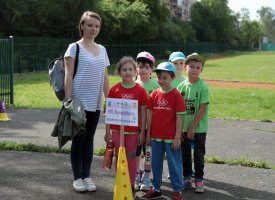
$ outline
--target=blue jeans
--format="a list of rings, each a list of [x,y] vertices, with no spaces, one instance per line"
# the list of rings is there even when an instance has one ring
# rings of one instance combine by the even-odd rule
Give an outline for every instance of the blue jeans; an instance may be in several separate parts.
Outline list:
[[[194,158],[195,178],[198,179],[203,179],[204,171],[204,163],[205,147],[206,137],[206,133],[197,133],[195,134],[194,145]],[[183,134],[185,135],[184,140],[181,144],[182,152],[182,156],[183,172],[183,176],[186,178],[191,178],[192,174],[192,162],[191,147],[191,143],[192,141],[186,138],[186,133]]]
[[[154,140],[151,140],[152,154],[152,167],[153,179],[152,183],[154,187],[156,190],[160,190],[161,185],[162,183],[163,163],[164,153],[166,152],[168,164],[171,183],[173,188],[174,192],[181,192],[182,188],[182,165],[181,152],[181,148],[177,149],[176,151],[172,149],[172,143],[158,142]]]
[[[71,163],[74,177],[74,181],[80,178],[84,179],[90,176],[91,162],[92,164],[93,156],[94,136],[97,126],[99,120],[100,112],[98,109],[96,112],[92,112],[86,111],[85,110],[87,119],[85,127],[86,129],[86,133],[75,137],[73,138],[71,148]]]

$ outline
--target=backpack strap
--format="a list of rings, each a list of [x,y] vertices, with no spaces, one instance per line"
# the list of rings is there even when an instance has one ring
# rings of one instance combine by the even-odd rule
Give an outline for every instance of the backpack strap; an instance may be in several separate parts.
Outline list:
[[[73,79],[75,76],[77,71],[79,58],[79,44],[78,43],[74,43],[76,44],[76,53],[74,65],[74,70]]]

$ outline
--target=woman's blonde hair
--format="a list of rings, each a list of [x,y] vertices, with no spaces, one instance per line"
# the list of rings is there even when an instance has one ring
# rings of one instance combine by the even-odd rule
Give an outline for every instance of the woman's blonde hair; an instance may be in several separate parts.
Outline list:
[[[137,70],[137,66],[135,61],[132,57],[128,56],[123,56],[125,57],[122,57],[119,61],[116,66],[116,71],[119,75],[120,73],[120,72],[122,65],[127,64],[125,63],[129,63],[133,64],[135,70]]]
[[[80,38],[84,37],[83,36],[83,30],[81,29],[81,25],[83,25],[87,17],[92,17],[96,19],[100,22],[100,26],[102,24],[102,20],[100,16],[96,13],[91,11],[85,11],[82,15],[80,19],[80,21],[78,27]]]

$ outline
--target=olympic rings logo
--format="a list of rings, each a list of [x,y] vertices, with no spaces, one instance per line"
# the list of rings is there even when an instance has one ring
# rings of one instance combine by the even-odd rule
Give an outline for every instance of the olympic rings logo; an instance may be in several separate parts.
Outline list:
[[[158,99],[157,104],[159,107],[163,107],[167,105],[168,103],[168,101],[166,100],[159,100]]]
[[[125,99],[133,99],[134,95],[132,94],[122,94],[122,98]]]

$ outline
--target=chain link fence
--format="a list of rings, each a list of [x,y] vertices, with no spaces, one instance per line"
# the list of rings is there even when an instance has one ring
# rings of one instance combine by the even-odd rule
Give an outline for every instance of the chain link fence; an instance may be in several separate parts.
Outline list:
[[[74,40],[59,39],[47,38],[18,38],[14,37],[14,72],[17,73],[30,72],[47,70],[47,66],[50,61],[56,57],[64,54],[67,48],[70,43],[74,42]],[[168,59],[170,53],[174,51],[182,51],[187,55],[194,52],[203,53],[209,53],[222,52],[226,50],[227,46],[226,44],[212,43],[207,42],[199,43],[192,43],[190,42],[173,44],[166,42],[138,43],[130,43],[118,42],[111,44],[106,44],[103,42],[98,42],[106,47],[111,64],[115,64],[121,57],[126,55],[131,56],[135,58],[137,54],[141,51],[147,51],[151,53],[157,59]]]

